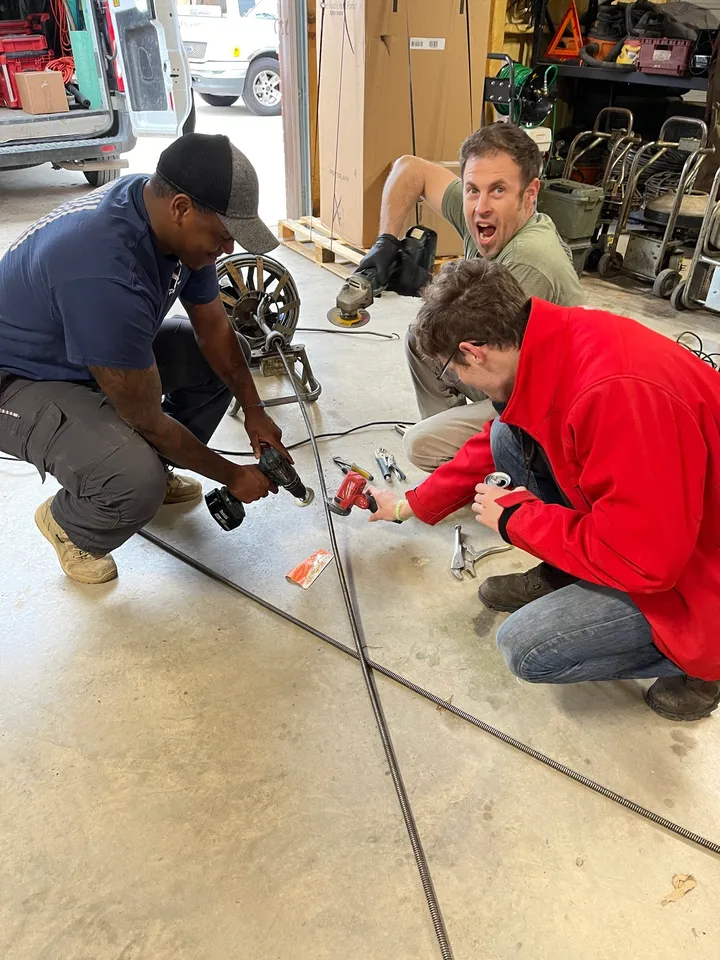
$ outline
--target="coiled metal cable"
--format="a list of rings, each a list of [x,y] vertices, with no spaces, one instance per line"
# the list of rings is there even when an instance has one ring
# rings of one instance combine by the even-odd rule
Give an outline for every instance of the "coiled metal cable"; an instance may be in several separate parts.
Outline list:
[[[720,844],[691,831],[625,797],[483,721],[401,675],[367,657],[366,663],[369,668],[420,696],[442,709],[561,774],[674,834],[720,857]],[[349,656],[359,660],[357,652],[347,645],[267,601],[165,541],[146,531],[140,531],[140,535],[169,554],[212,579],[237,592],[287,621]]]
[[[387,762],[417,866],[433,926],[443,960],[453,960],[453,955],[424,850],[404,783],[365,648],[357,615],[353,606],[334,528],[333,517],[328,505],[328,491],[325,481],[319,449],[306,407],[280,342],[276,341],[274,345],[281,359],[294,390],[309,437],[317,470],[330,541],[335,559],[336,570],[362,673],[386,757]]]

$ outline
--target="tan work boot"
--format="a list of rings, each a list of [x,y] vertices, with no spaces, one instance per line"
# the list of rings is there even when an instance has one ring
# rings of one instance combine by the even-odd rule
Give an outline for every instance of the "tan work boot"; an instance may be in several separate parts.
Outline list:
[[[193,501],[202,498],[202,487],[201,483],[193,478],[176,474],[169,466],[166,470],[167,478],[166,492],[163,504],[168,505],[179,504]]]
[[[55,550],[62,568],[66,575],[75,581],[86,584],[98,584],[107,582],[116,578],[118,573],[114,559],[109,554],[103,557],[98,557],[74,545],[68,536],[52,515],[50,508],[54,498],[51,497],[37,508],[35,515],[35,521],[38,528]]]

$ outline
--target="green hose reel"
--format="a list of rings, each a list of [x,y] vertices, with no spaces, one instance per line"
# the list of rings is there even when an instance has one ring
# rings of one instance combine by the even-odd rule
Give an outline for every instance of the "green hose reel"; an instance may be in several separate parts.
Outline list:
[[[551,92],[557,76],[557,66],[553,65],[537,68],[531,68],[518,63],[507,64],[499,70],[496,78],[502,80],[511,80],[511,70],[514,75],[514,100],[512,104],[494,103],[493,106],[500,116],[510,116],[511,121],[521,127],[534,128],[539,127],[552,112],[555,104],[555,95]],[[512,116],[509,115],[512,106]]]

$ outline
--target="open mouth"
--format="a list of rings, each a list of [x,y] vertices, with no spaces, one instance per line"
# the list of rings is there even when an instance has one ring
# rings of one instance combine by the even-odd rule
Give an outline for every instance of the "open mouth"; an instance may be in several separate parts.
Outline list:
[[[481,245],[486,245],[490,243],[494,237],[496,232],[496,226],[489,224],[477,223],[476,228]]]

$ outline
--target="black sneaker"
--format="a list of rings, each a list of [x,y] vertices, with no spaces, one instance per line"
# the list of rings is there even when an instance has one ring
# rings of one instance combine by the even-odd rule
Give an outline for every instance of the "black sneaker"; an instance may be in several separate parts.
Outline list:
[[[483,581],[478,590],[479,599],[489,609],[497,611],[511,613],[532,602],[556,590],[574,583],[578,580],[546,563],[542,562],[537,566],[521,574],[513,574],[490,577]]]
[[[666,719],[677,721],[695,721],[709,716],[720,705],[720,682],[706,681],[685,676],[657,679],[645,693],[645,701],[651,709]]]

